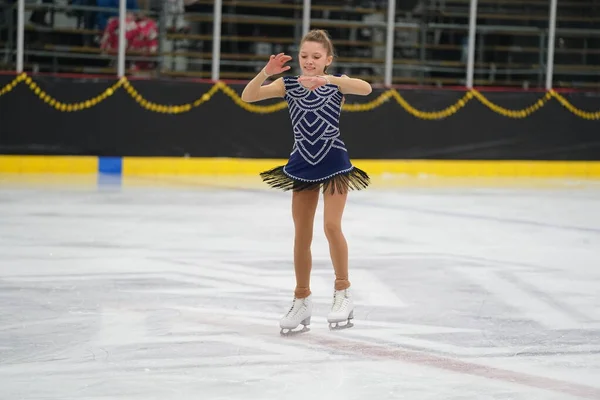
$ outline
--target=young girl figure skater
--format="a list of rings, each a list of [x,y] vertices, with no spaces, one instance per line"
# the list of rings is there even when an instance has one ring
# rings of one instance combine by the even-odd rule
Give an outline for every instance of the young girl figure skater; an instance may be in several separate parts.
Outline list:
[[[294,248],[294,264],[296,284],[292,306],[280,321],[281,334],[289,334],[302,323],[303,328],[300,332],[308,331],[313,308],[310,281],[312,262],[311,247],[315,214],[321,189],[323,193],[324,207],[324,228],[335,273],[333,304],[327,318],[331,329],[350,327],[354,309],[348,272],[348,247],[340,225],[349,189],[365,189],[369,184],[369,175],[351,164],[347,150],[340,136],[339,119],[345,95],[369,95],[372,90],[370,84],[362,80],[336,75],[326,75],[326,70],[333,61],[333,45],[327,33],[322,30],[312,30],[305,35],[300,44],[299,63],[302,72],[301,76],[285,76],[263,86],[267,78],[291,69],[285,64],[293,58],[285,54],[271,55],[267,64],[255,78],[248,83],[242,94],[242,99],[249,103],[271,98],[284,98],[288,104],[294,138],[294,144],[287,164],[261,173],[262,180],[275,189],[292,190],[292,215],[295,229]],[[345,321],[349,322],[341,327],[339,323]]]

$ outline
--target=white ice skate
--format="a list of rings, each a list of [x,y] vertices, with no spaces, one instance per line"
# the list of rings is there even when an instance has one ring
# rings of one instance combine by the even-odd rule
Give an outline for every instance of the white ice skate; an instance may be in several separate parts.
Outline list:
[[[352,322],[354,309],[354,303],[349,288],[344,290],[338,290],[334,291],[333,302],[330,313],[328,314],[327,318],[330,330],[336,330],[350,328],[354,326]],[[338,323],[346,321],[348,323],[341,325]]]
[[[310,323],[313,308],[312,299],[312,295],[310,295],[306,298],[301,299],[295,298],[294,299],[291,307],[284,317],[280,320],[281,334],[285,336],[306,332],[310,330],[307,326],[311,324]],[[292,330],[302,324],[303,326],[302,330],[296,331]]]

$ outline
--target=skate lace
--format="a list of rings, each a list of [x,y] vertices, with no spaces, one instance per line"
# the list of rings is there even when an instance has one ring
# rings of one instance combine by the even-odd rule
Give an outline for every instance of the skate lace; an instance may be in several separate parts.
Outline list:
[[[293,300],[292,305],[289,310],[285,316],[285,318],[290,318],[297,314],[303,307],[305,302],[301,299],[295,299]]]
[[[337,291],[335,292],[334,293],[334,302],[333,307],[332,307],[334,312],[338,312],[339,311],[346,306],[347,302],[347,299],[345,295],[345,291]]]

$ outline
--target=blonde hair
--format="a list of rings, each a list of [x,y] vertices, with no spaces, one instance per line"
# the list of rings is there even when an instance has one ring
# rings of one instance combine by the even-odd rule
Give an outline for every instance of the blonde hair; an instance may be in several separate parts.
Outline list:
[[[325,48],[327,52],[327,56],[335,57],[334,51],[334,47],[330,37],[327,31],[319,29],[313,29],[306,34],[301,40],[300,47],[301,47],[303,43],[307,42],[314,42],[319,43]],[[326,72],[327,69],[327,65],[323,71]]]

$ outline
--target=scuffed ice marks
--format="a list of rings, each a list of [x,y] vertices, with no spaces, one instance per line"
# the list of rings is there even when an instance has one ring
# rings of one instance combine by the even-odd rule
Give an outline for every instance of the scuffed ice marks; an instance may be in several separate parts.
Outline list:
[[[53,362],[67,359],[71,348],[78,343],[86,343],[98,329],[97,318],[92,317],[99,312],[99,307],[92,302],[85,301],[88,293],[81,294],[81,290],[88,290],[85,284],[80,290],[74,285],[62,282],[56,282],[52,285],[42,285],[31,282],[24,282],[17,285],[0,280],[0,343],[6,344],[0,347],[0,364],[14,364],[34,362]]]
[[[552,194],[548,191],[499,189],[485,196],[459,188],[369,191],[350,197],[344,228],[350,246],[351,276],[356,304],[355,327],[344,332],[329,332],[324,316],[331,305],[333,273],[322,226],[322,209],[318,210],[315,228],[311,285],[315,298],[315,314],[309,335],[287,341],[279,337],[278,320],[288,307],[294,285],[292,252],[293,227],[289,210],[289,196],[264,190],[198,190],[169,187],[107,192],[64,190],[1,190],[0,233],[0,399],[87,400],[105,398],[125,400],[208,399],[326,398],[331,400],[398,399],[459,399],[564,400],[600,398],[597,376],[600,372],[600,303],[599,236],[591,231],[560,228],[600,226],[600,215],[589,212],[600,199],[597,191]],[[299,380],[303,390],[282,394],[282,388],[292,389]],[[487,215],[494,218],[473,218],[462,214]],[[468,204],[468,213],[455,212]]]

